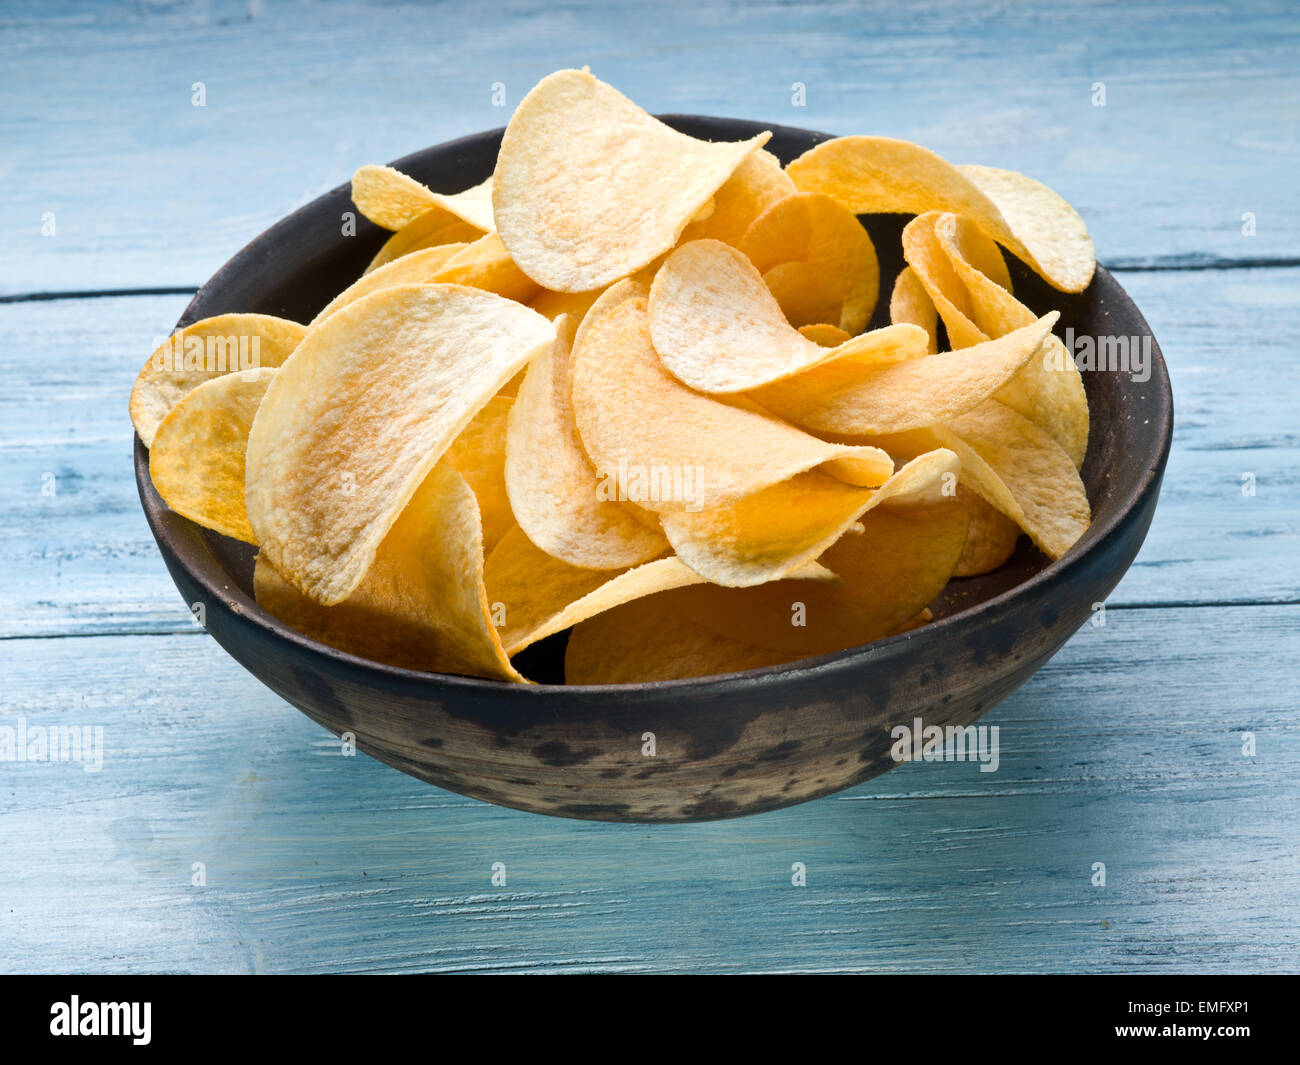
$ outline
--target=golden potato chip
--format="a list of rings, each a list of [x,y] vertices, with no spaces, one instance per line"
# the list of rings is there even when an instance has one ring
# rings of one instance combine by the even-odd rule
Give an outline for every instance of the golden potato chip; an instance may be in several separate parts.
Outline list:
[[[892,363],[864,366],[851,357],[831,359],[791,378],[758,389],[750,394],[760,405],[787,420],[805,428],[842,435],[876,435],[900,432],[944,422],[976,407],[992,396],[1038,353],[1059,315],[1055,311],[1025,327],[996,340],[955,351],[903,359]],[[925,336],[913,326],[890,326],[890,330],[910,330],[919,349]]]
[[[481,231],[490,231],[494,228],[492,208],[492,178],[456,194],[446,195],[436,193],[411,177],[387,166],[368,165],[357,169],[352,180],[352,197],[360,212],[377,225],[392,230],[398,230],[431,211],[437,210],[474,226]]]
[[[712,201],[713,208],[706,217],[690,223],[679,237],[679,243],[708,238],[720,240],[733,246],[738,245],[751,224],[772,204],[798,191],[774,155],[761,148],[746,157],[727,181],[719,188]]]
[[[635,502],[658,512],[721,506],[820,465],[835,476],[871,486],[882,483],[892,471],[892,463],[882,451],[823,442],[756,409],[725,404],[684,387],[664,370],[651,343],[645,299],[628,300],[579,329],[571,362],[574,415],[581,441],[601,480],[600,498]]]
[[[1080,469],[1087,450],[1090,417],[1081,374],[1059,338],[1049,336],[1045,349],[1016,375],[1015,390],[998,397],[1051,434]],[[948,213],[934,220],[934,236],[969,295],[971,311],[981,332],[997,338],[1028,324],[1035,315],[1011,294],[1009,277],[995,245],[970,221]]]
[[[401,285],[376,291],[332,314],[309,334],[269,387],[248,439],[246,501],[249,521],[265,554],[280,575],[317,601],[330,605],[346,599],[361,582],[382,540],[430,469],[479,410],[523,365],[554,342],[554,328],[543,316],[511,300],[475,289],[449,285]]]
[[[520,268],[539,285],[555,291],[581,292],[603,287],[637,270],[671,248],[685,228],[747,157],[768,140],[768,132],[738,143],[710,143],[676,132],[586,71],[564,70],[546,77],[524,97],[507,127],[498,156],[493,197],[495,221],[506,248]]]
[[[875,490],[853,487],[813,470],[745,497],[728,506],[696,511],[677,511],[661,513],[664,533],[683,562],[712,583],[729,587],[746,587],[780,579],[806,563],[817,559],[868,511],[884,502],[905,506],[943,502],[950,487],[954,492],[960,464],[954,452],[940,449],[917,457]]]
[[[184,396],[158,427],[150,452],[150,476],[157,491],[172,510],[207,528],[248,543],[256,543],[244,506],[245,453],[250,427],[276,369],[265,367],[253,370],[231,373],[207,380]]]
[[[1082,221],[1068,204],[1044,185],[1018,174],[981,167],[956,167],[921,145],[884,137],[855,136],[832,139],[811,149],[787,166],[787,173],[801,190],[827,193],[855,214],[948,211],[967,216],[1061,291],[1080,292],[1087,287],[1095,269],[1095,251]]]
[[[390,237],[371,261],[363,273],[368,274],[393,261],[417,251],[451,245],[460,246],[478,241],[485,233],[478,228],[440,210],[430,211],[409,223]]]
[[[715,632],[747,644],[803,654],[822,654],[860,645],[886,636],[903,626],[939,594],[953,574],[967,536],[967,507],[954,496],[930,505],[906,507],[878,506],[863,517],[863,533],[841,536],[818,560],[840,578],[837,582],[777,581],[753,587],[731,588],[700,584],[676,595],[686,617]]]
[[[224,314],[196,322],[170,337],[154,351],[137,376],[130,398],[130,415],[141,440],[149,448],[159,426],[170,410],[187,394],[203,382],[231,371],[280,366],[295,349],[306,333],[306,328],[298,323],[269,315],[255,314]]]
[[[827,195],[799,192],[769,206],[751,225],[738,246],[763,277],[791,325],[797,326],[830,321],[852,335],[861,331],[870,320],[879,292],[879,268],[874,246],[857,217]]]
[[[399,667],[427,671],[466,674],[519,682],[525,679],[510,665],[493,622],[483,582],[484,561],[477,504],[468,483],[451,468],[440,463],[429,472],[383,539],[363,580],[344,601],[327,607],[298,591],[278,574],[263,552],[258,555],[254,578],[255,599],[263,609],[312,638],[349,653]]]
[[[1040,427],[997,400],[990,400],[948,423],[896,435],[870,438],[873,443],[897,457],[942,446],[954,452],[961,460],[961,480],[1003,514],[1015,522],[1051,560],[1058,558],[1086,531],[1090,521],[1090,509],[1085,489],[1072,462],[1056,441]]]
[[[820,363],[857,354],[875,359],[887,355],[882,346],[907,335],[903,331],[879,331],[854,337],[835,348],[824,347],[793,329],[761,276],[743,253],[716,240],[700,240],[676,248],[656,274],[649,298],[650,328],[654,347],[668,372],[694,390],[719,394],[744,392],[799,374]]]
[[[593,303],[579,323],[573,339],[570,358],[572,363],[572,352],[583,339],[586,333],[591,329],[607,314],[629,299],[638,298],[644,299],[648,297],[649,283],[638,274],[618,281],[604,290]]]
[[[851,339],[850,334],[837,326],[829,323],[814,323],[798,327],[798,332],[806,338],[823,347],[835,348]]]
[[[652,559],[668,550],[667,541],[616,499],[602,498],[601,480],[580,441],[574,417],[570,379],[570,336],[560,335],[550,351],[531,361],[510,419],[505,461],[505,483],[515,518],[529,539],[546,553],[573,566],[595,569],[619,569]],[[628,281],[615,285],[634,295],[639,286]],[[603,308],[595,306],[589,314],[601,315]],[[556,322],[572,323],[566,315]]]
[[[1049,187],[1018,172],[978,165],[961,165],[957,169],[994,203],[1009,228],[1031,253],[1033,259],[1027,263],[1057,288],[1069,292],[1080,292],[1087,288],[1095,271],[1095,249],[1083,220],[1067,201]],[[989,233],[995,239],[999,239],[996,233]]]
[[[498,234],[490,233],[460,250],[448,260],[437,276],[437,282],[462,285],[487,291],[524,304],[538,294],[538,286],[520,270],[506,251]]]
[[[547,554],[532,543],[517,526],[509,531],[489,558],[486,569],[486,584],[490,601],[498,620],[504,619],[502,642],[511,656],[535,642],[628,601],[703,580],[674,557],[664,557],[616,572],[575,567]]]
[[[974,322],[974,312],[969,293],[938,240],[934,227],[941,216],[937,211],[916,216],[905,228],[902,237],[904,256],[913,274],[920,282],[944,323],[951,348],[955,350],[986,342],[991,337]]]
[[[312,327],[342,307],[371,292],[397,284],[422,283],[434,283],[443,268],[467,244],[459,243],[424,249],[406,255],[364,275],[337,296],[321,310],[311,322]]]
[[[959,484],[956,499],[966,507],[969,518],[969,524],[965,546],[953,574],[956,577],[974,576],[990,572],[1002,566],[1014,552],[1020,535],[1020,526],[1000,512],[965,484]]]
[[[570,685],[602,685],[651,682],[712,676],[789,663],[805,656],[749,646],[722,636],[697,625],[676,606],[674,591],[633,601],[574,627],[568,642],[565,661],[565,680]]]
[[[928,336],[927,354],[934,354],[938,352],[937,311],[924,286],[911,267],[905,267],[897,276],[891,296],[890,319],[893,324],[912,324],[925,330]]]
[[[575,322],[580,322],[596,300],[602,294],[602,290],[596,290],[580,293],[564,293],[543,289],[529,300],[528,305],[549,319],[554,320],[562,314],[570,316]]]
[[[480,513],[484,553],[489,555],[501,538],[515,523],[508,496],[505,479],[506,446],[509,420],[515,403],[514,398],[497,393],[473,418],[450,445],[442,460],[462,475],[475,493]]]

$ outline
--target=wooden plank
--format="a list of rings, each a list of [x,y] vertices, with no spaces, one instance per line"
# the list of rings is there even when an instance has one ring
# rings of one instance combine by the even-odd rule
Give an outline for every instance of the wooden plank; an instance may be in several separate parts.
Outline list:
[[[11,385],[0,397],[0,448],[5,474],[0,480],[0,565],[7,577],[0,591],[0,636],[83,633],[185,631],[192,624],[159,559],[139,508],[130,461],[131,429],[125,412],[130,385],[155,336],[165,333],[186,302],[182,296],[51,301],[0,306],[0,371]],[[1175,448],[1154,526],[1141,556],[1111,600],[1115,604],[1203,601],[1293,601],[1300,597],[1296,516],[1300,508],[1294,411],[1300,403],[1300,373],[1286,348],[1270,338],[1289,335],[1300,271],[1277,269],[1129,274],[1123,278],[1163,344],[1174,380],[1176,412]],[[1255,474],[1256,495],[1241,494],[1245,473]],[[46,473],[54,474],[56,496],[41,494]]]
[[[1296,861],[1294,812],[1300,797],[1300,726],[1292,680],[1300,664],[1300,606],[1110,612],[1105,628],[1086,627],[1027,685],[983,720],[999,727],[999,770],[982,774],[974,764],[920,763],[902,767],[836,798],[738,821],[682,826],[601,825],[544,818],[489,807],[418,783],[365,757],[341,758],[336,741],[261,687],[204,635],[23,640],[0,642],[0,725],[103,725],[105,758],[99,773],[75,764],[0,763],[7,799],[0,814],[0,971],[233,971],[695,971],[1295,971],[1300,942],[1300,862]],[[791,886],[792,862],[807,863],[807,887]],[[1091,885],[1093,862],[1106,863],[1107,886]],[[492,863],[506,863],[507,885],[490,884]],[[1241,755],[1243,731],[1256,734],[1256,756]],[[205,863],[206,887],[192,886],[193,862]]]
[[[287,4],[219,0],[210,4],[106,6],[83,0],[61,0],[0,13],[0,240],[9,252],[0,263],[0,293],[197,285],[248,240],[296,206],[348,179],[358,164],[386,161],[448,138],[502,125],[526,88],[556,66],[585,64],[650,109],[731,115],[845,133],[870,132],[916,139],[955,160],[1018,168],[1058,188],[1089,220],[1103,262],[1187,262],[1295,258],[1300,232],[1290,187],[1300,160],[1295,124],[1300,88],[1295,9],[1285,1],[1213,6],[1194,3],[1096,5],[1092,0],[1049,0],[979,9],[943,1],[925,5],[785,4],[741,8],[720,0],[677,0],[644,8],[579,0],[558,7],[535,0],[473,5]],[[206,106],[192,106],[194,83],[206,85]],[[1254,213],[1257,236],[1241,233],[1246,212]],[[1093,105],[1097,82],[1105,83],[1106,107]],[[493,86],[505,86],[504,107],[493,107]],[[794,84],[804,85],[806,106],[795,106]],[[41,234],[51,213],[56,233]]]

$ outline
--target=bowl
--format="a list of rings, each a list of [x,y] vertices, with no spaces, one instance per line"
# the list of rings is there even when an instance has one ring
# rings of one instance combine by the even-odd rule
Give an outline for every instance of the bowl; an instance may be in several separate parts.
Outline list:
[[[870,644],[786,666],[691,680],[612,686],[562,686],[564,633],[527,650],[520,666],[540,683],[528,686],[399,669],[349,655],[307,638],[261,610],[252,599],[252,549],[201,528],[169,510],[151,485],[146,448],[136,439],[135,472],[143,508],[166,565],[187,604],[204,603],[206,628],[225,650],[276,693],[334,734],[351,734],[361,751],[433,785],[502,806],[572,818],[632,822],[700,821],[753,814],[815,799],[857,784],[892,768],[890,728],[920,718],[928,725],[969,725],[1028,679],[1102,603],[1136,556],[1153,516],[1171,442],[1173,397],[1155,338],[1150,378],[1143,384],[1115,371],[1084,373],[1093,429],[1082,474],[1093,509],[1093,525],[1062,559],[1049,563],[1022,539],[1016,555],[996,573],[951,582],[928,626]],[[298,210],[251,242],[197,292],[179,325],[228,311],[264,312],[305,322],[359,275],[388,234],[357,215],[356,235],[344,236],[342,221],[354,208],[345,184]],[[1060,294],[1008,256],[1018,296],[1039,314],[1056,307],[1076,335],[1151,337],[1149,326],[1115,279],[1101,267],[1086,292]],[[393,164],[434,188],[454,191],[489,177],[503,130],[495,130],[434,146]],[[663,121],[693,136],[734,141],[771,129],[769,148],[785,163],[831,135],[795,128],[692,115],[668,115]],[[883,293],[902,264],[899,236],[906,216],[864,217],[880,255]],[[646,733],[654,733],[654,754],[643,754]]]

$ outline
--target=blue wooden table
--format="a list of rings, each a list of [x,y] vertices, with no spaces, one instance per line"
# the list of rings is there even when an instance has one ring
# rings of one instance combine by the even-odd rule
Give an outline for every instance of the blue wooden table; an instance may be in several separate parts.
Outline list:
[[[84,2],[0,2],[0,725],[102,727],[102,764],[0,761],[0,971],[1271,971],[1300,969],[1300,372],[1294,348],[1300,301],[1300,14],[1294,4],[1104,4],[1067,0],[1009,5],[682,2],[638,5],[534,0],[456,5],[264,2],[112,5]],[[916,139],[952,159],[1021,169],[1057,187],[1088,219],[1102,261],[1116,270],[1160,338],[1172,374],[1179,421],[1160,508],[1144,550],[1096,625],[1087,624],[1035,678],[984,720],[1001,728],[1001,768],[983,775],[974,764],[915,764],[813,804],[743,820],[691,826],[617,826],[555,820],[499,809],[425,786],[364,757],[342,758],[336,741],[242,672],[192,621],[163,568],[136,501],[126,400],[136,369],[203,280],[266,225],[370,163],[503,122],[524,91],[550,69],[584,63],[652,111],[690,111]],[[807,886],[792,886],[793,863],[806,863]]]

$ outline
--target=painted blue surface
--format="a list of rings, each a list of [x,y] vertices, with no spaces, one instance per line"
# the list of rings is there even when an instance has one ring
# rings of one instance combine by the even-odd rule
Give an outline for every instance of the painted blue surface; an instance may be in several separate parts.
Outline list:
[[[0,295],[126,289],[125,296],[0,303],[0,725],[102,727],[103,766],[0,763],[0,971],[333,971],[447,970],[1268,971],[1300,969],[1300,720],[1294,679],[1300,666],[1300,379],[1292,349],[1300,297],[1294,182],[1300,114],[1300,18],[1293,7],[1037,3],[994,9],[956,5],[760,4],[609,5],[520,3],[455,6],[268,3],[0,5]],[[1086,626],[1040,674],[984,720],[1001,728],[999,772],[952,764],[908,765],[842,795],[756,818],[698,826],[610,826],[508,812],[430,788],[363,757],[341,758],[336,741],[260,686],[189,621],[144,525],[132,482],[126,396],[138,365],[187,300],[140,290],[194,287],[269,222],[369,163],[506,120],[490,89],[504,82],[508,105],[550,68],[583,63],[651,109],[731,114],[842,132],[878,132],[918,139],[956,160],[1023,168],[1069,196],[1163,342],[1180,417],[1161,506],[1142,556],[1109,601],[1105,627]],[[190,106],[193,82],[205,82],[207,107]],[[792,863],[806,863],[807,887],[791,886]],[[793,83],[806,85],[807,107],[791,107]],[[493,862],[506,863],[506,886],[490,883]]]

